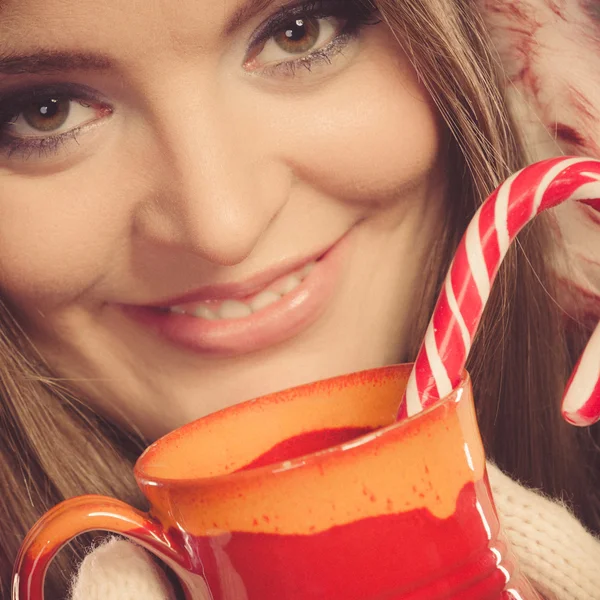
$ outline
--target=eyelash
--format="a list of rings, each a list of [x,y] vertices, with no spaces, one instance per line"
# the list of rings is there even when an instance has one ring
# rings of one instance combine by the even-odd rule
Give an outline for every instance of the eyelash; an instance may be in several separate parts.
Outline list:
[[[35,153],[40,158],[49,157],[57,153],[60,148],[71,140],[77,142],[79,130],[79,128],[59,135],[36,138],[29,140],[17,139],[6,135],[6,142],[4,139],[0,140],[0,149],[9,159],[17,155],[24,160],[29,160]]]
[[[346,21],[343,30],[325,46],[298,58],[279,62],[259,69],[261,76],[274,77],[294,77],[300,67],[310,72],[317,65],[330,64],[335,55],[339,54],[351,41],[357,37],[364,26],[380,23],[373,0],[313,0],[296,5],[283,7],[273,15],[259,28],[250,41],[250,53],[265,44],[294,20],[301,18],[323,19],[332,17]],[[94,125],[96,121],[90,122],[61,134],[35,137],[28,139],[11,136],[5,130],[15,116],[20,116],[25,109],[37,100],[53,99],[84,103],[104,109],[108,113],[112,113],[112,108],[98,98],[92,91],[83,86],[65,83],[42,87],[40,86],[24,90],[6,98],[0,97],[0,152],[10,159],[19,154],[24,161],[37,154],[41,159],[57,153],[61,147],[70,142],[78,142],[78,135]]]

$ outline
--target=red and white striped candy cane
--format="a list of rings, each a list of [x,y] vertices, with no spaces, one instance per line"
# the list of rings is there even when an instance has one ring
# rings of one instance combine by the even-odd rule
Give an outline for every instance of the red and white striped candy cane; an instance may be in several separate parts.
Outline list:
[[[495,277],[510,245],[520,230],[538,214],[569,199],[584,200],[600,198],[600,161],[584,158],[562,157],[539,162],[527,167],[506,180],[482,205],[469,225],[457,251],[447,276],[409,380],[397,418],[415,415],[452,391],[458,384]],[[585,351],[586,363],[595,348],[593,343]]]
[[[570,423],[579,426],[589,426],[600,420],[600,322],[596,328],[570,378],[563,398],[562,409],[563,418]]]

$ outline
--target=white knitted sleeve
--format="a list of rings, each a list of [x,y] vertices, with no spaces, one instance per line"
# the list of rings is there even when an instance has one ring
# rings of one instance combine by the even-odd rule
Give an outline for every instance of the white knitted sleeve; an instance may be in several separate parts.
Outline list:
[[[600,540],[591,535],[564,506],[522,486],[512,480],[493,465],[488,464],[488,475],[502,526],[508,537],[521,569],[540,591],[559,600],[600,600]]]

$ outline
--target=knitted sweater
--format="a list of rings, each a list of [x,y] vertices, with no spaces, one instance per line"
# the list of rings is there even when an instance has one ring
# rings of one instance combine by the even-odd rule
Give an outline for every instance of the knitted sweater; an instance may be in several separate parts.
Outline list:
[[[600,600],[600,540],[589,534],[565,507],[521,486],[509,478],[492,465],[488,465],[488,473],[500,519],[521,569],[534,584],[546,600]],[[162,572],[141,548],[129,542],[112,539],[91,552],[83,562],[73,584],[71,600],[173,600],[173,595]]]

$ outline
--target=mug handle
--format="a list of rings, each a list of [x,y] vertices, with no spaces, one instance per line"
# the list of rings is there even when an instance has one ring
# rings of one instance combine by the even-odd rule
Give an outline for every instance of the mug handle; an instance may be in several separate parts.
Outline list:
[[[78,535],[91,531],[101,530],[122,535],[134,541],[152,553],[171,567],[177,566],[188,570],[190,559],[186,551],[162,528],[161,524],[148,514],[133,508],[124,502],[109,497],[97,495],[87,495],[69,499],[56,506],[42,517],[28,533],[18,553],[13,572],[12,589],[12,600],[44,600],[44,582],[49,565],[61,548]]]

